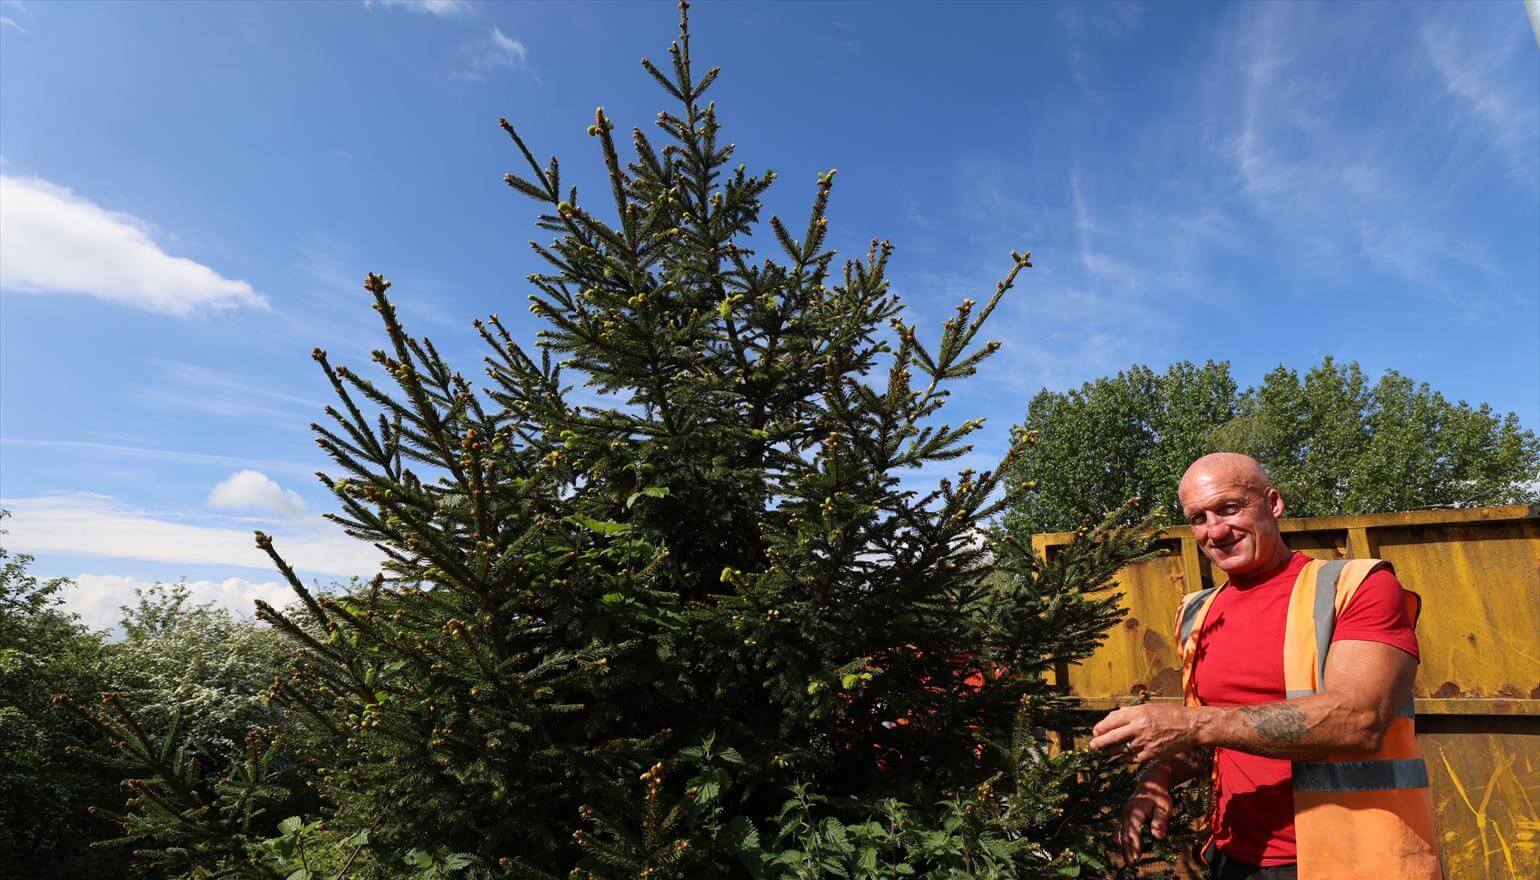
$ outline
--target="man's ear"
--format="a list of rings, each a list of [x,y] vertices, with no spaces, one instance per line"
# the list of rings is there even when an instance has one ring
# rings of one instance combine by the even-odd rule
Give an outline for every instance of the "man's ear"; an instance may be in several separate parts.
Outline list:
[[[1285,513],[1286,507],[1286,503],[1282,495],[1275,488],[1269,487],[1266,491],[1264,499],[1272,515],[1276,519],[1281,519]]]

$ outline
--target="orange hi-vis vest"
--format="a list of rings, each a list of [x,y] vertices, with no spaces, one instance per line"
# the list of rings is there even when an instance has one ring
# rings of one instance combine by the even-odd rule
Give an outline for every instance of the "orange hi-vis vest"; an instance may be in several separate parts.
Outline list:
[[[1391,723],[1378,753],[1341,760],[1292,762],[1298,880],[1363,880],[1380,877],[1401,880],[1441,880],[1442,875],[1427,772],[1416,741],[1412,700],[1409,696]],[[1309,561],[1293,585],[1286,618],[1283,661],[1287,699],[1296,699],[1324,692],[1326,659],[1336,621],[1368,574],[1389,564],[1375,559]],[[1185,700],[1189,706],[1200,706],[1192,676],[1204,619],[1223,585],[1187,595],[1179,607],[1177,620]],[[1414,627],[1420,610],[1420,599],[1414,592],[1402,591]]]

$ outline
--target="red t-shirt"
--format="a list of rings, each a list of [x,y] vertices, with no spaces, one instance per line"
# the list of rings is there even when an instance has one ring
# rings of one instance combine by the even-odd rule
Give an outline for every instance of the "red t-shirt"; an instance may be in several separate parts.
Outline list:
[[[1293,584],[1309,558],[1297,551],[1283,567],[1257,577],[1238,577],[1215,597],[1199,634],[1201,651],[1191,676],[1202,704],[1222,707],[1284,701],[1283,641],[1288,603]],[[1291,761],[1220,748],[1216,749],[1217,793],[1214,821],[1215,843],[1229,858],[1267,868],[1296,862]],[[1368,576],[1336,623],[1332,640],[1367,640],[1393,645],[1417,658],[1418,647],[1412,621],[1406,611],[1400,582],[1387,567]]]

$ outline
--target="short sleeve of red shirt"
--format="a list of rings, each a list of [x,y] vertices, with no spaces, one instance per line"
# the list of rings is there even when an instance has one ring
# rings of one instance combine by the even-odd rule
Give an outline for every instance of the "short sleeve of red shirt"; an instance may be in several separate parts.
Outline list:
[[[1401,584],[1390,568],[1380,568],[1368,576],[1360,586],[1349,604],[1337,618],[1332,641],[1347,640],[1374,641],[1394,646],[1420,659],[1413,621],[1408,614]]]

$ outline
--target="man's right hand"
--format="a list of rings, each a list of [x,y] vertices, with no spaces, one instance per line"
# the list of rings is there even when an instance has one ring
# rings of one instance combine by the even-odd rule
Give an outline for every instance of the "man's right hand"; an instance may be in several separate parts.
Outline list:
[[[1158,840],[1165,840],[1173,804],[1170,788],[1171,771],[1160,762],[1149,766],[1141,776],[1132,796],[1125,806],[1116,838],[1127,864],[1133,864],[1142,854],[1142,833],[1147,824],[1153,837]]]

